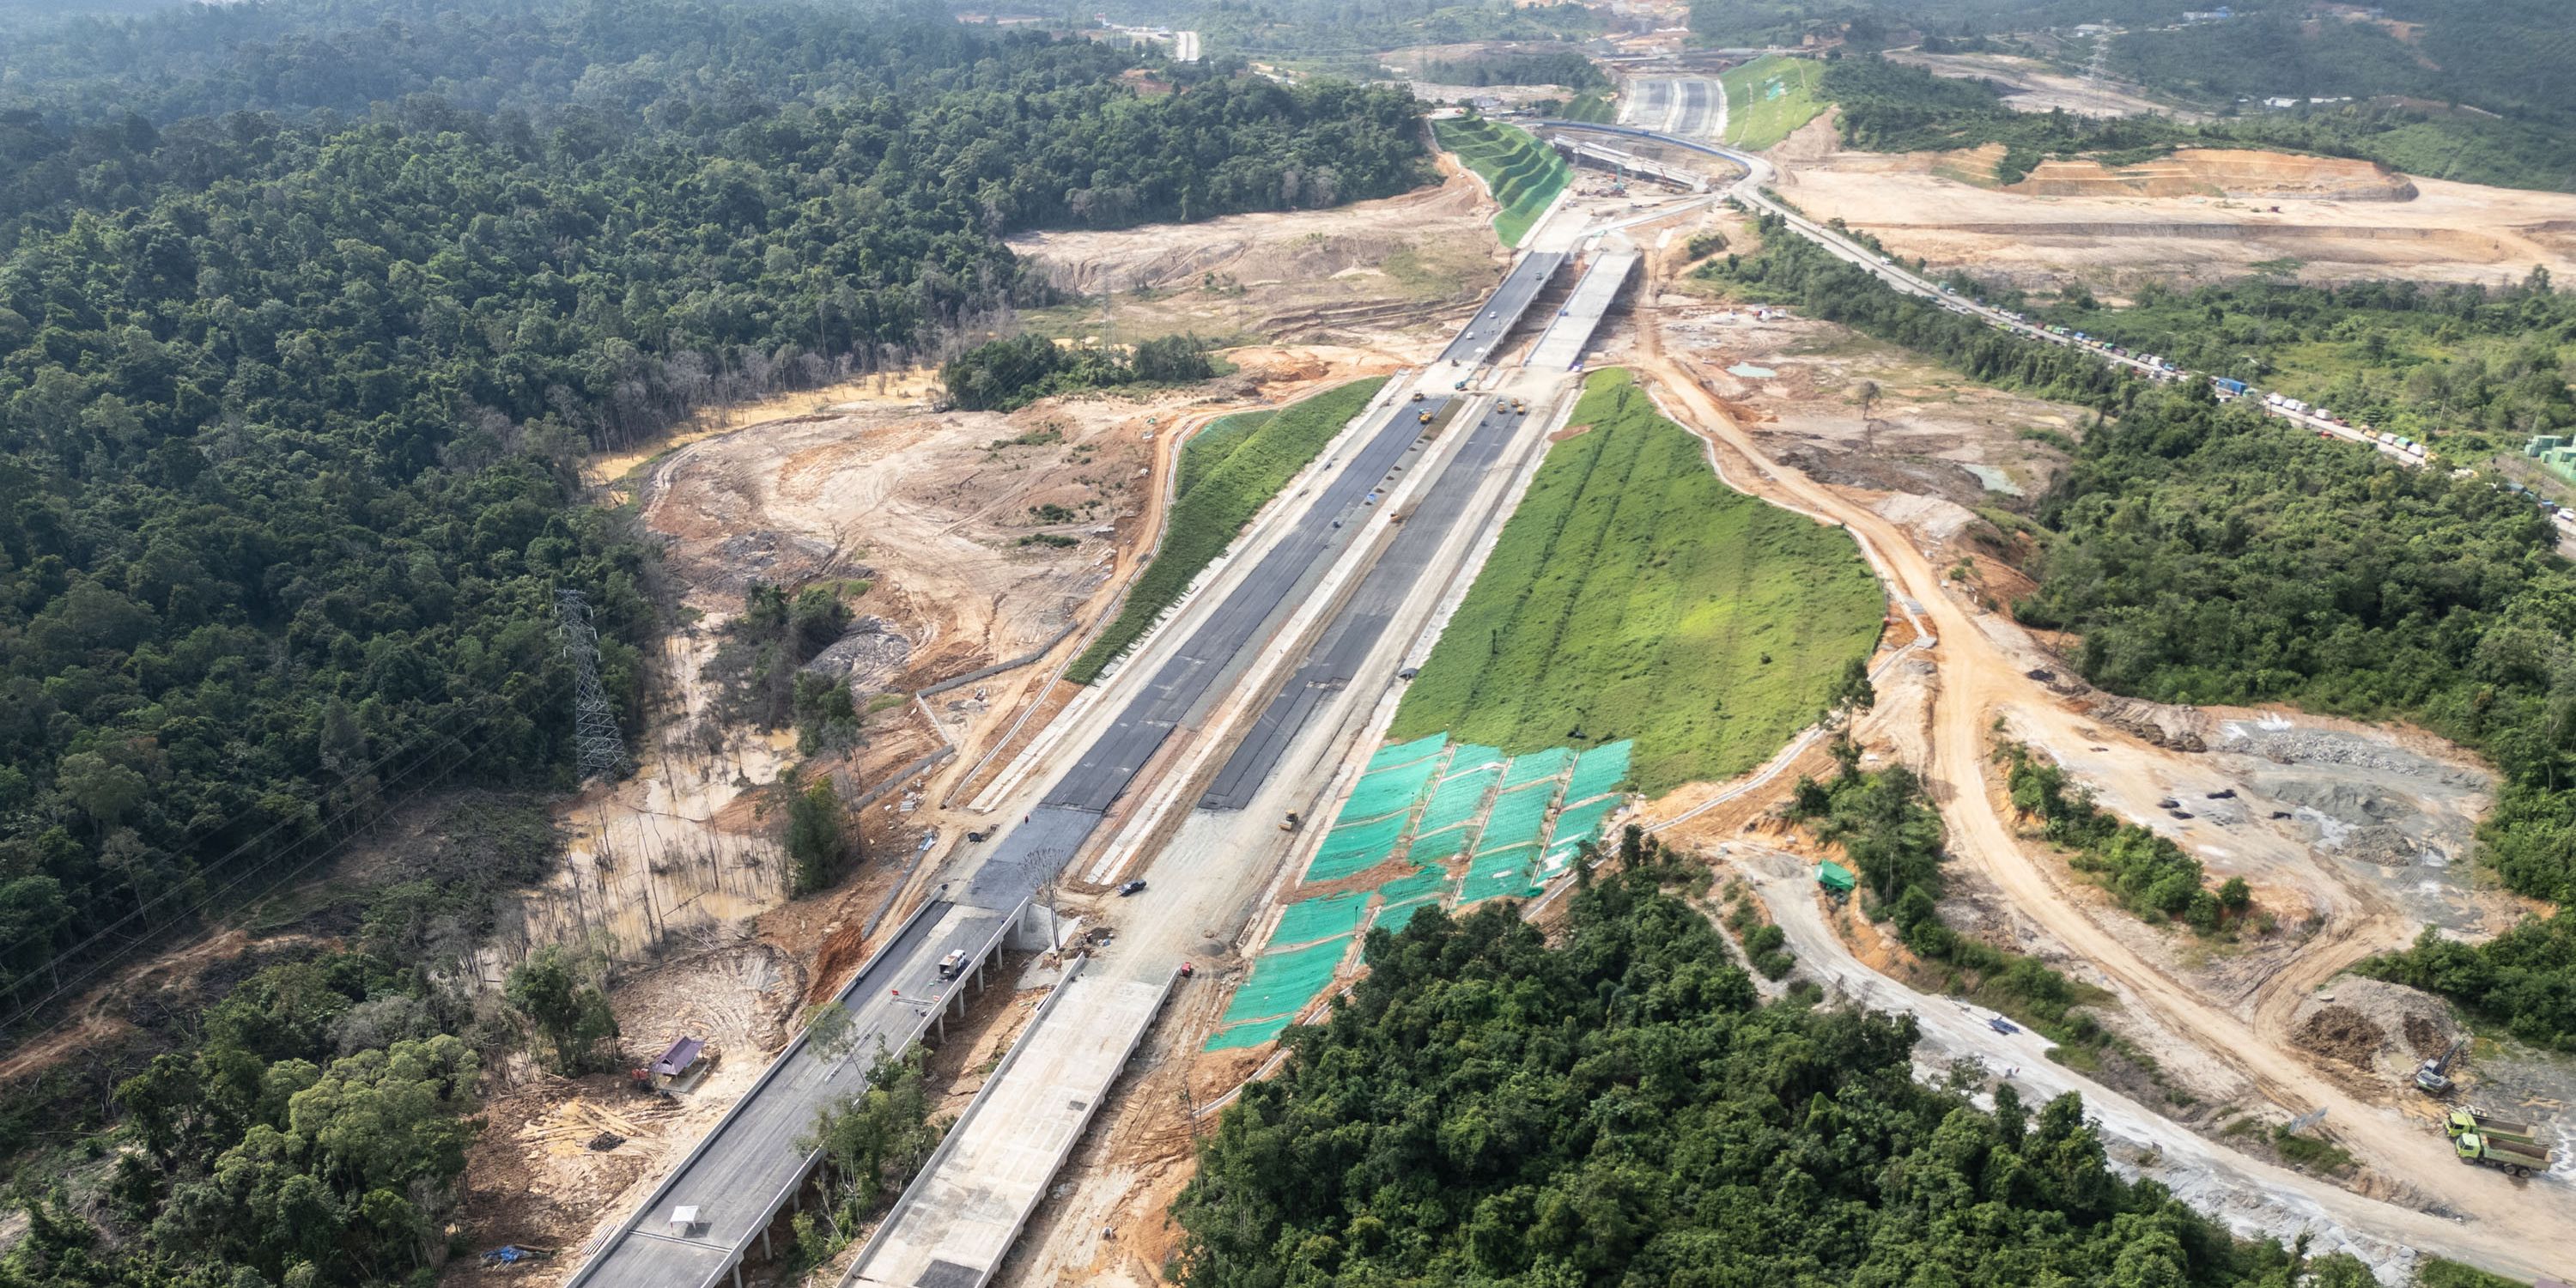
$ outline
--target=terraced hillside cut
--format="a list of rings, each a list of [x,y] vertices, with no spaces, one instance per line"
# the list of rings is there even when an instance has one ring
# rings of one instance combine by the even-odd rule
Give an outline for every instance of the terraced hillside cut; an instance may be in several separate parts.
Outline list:
[[[1433,122],[1438,143],[1485,180],[1502,209],[1493,220],[1497,234],[1505,246],[1517,247],[1571,178],[1571,167],[1560,155],[1526,131],[1479,118],[1459,118]]]

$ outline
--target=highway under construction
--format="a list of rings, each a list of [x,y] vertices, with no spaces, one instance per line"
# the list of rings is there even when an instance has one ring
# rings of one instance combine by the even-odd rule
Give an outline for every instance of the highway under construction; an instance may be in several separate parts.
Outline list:
[[[1005,947],[1049,948],[1055,921],[1031,900],[1059,875],[1095,882],[1150,873],[1157,907],[1246,907],[1302,837],[1276,829],[1279,814],[1321,797],[1337,758],[1357,742],[1434,606],[1474,573],[1471,556],[1571,403],[1579,355],[1637,261],[1624,248],[1592,255],[1592,273],[1542,327],[1520,324],[1574,256],[1561,250],[1526,254],[1433,365],[1392,381],[1145,639],[995,780],[1008,788],[982,803],[1004,821],[985,845],[953,856],[935,895],[883,939],[836,999],[856,1020],[854,1051],[897,1050],[938,1034]],[[989,1279],[1171,990],[1196,917],[1154,916],[1060,983],[852,1266],[844,1283],[975,1288]],[[795,1145],[818,1109],[865,1085],[865,1058],[814,1051],[800,1036],[640,1205],[598,1239],[570,1284],[698,1288],[739,1279],[745,1259],[767,1256],[773,1224],[796,1203],[818,1159]],[[1554,370],[1491,362],[1527,331]]]
[[[989,845],[953,858],[936,895],[886,936],[837,1000],[851,1011],[865,1049],[934,1037],[1005,946],[1049,947],[1053,918],[1030,915],[1033,895],[1058,878],[1094,888],[1151,877],[1109,951],[1072,962],[841,1279],[844,1288],[982,1288],[1000,1269],[1177,986],[1176,968],[1216,927],[1237,926],[1314,838],[1277,822],[1335,800],[1390,713],[1406,657],[1419,657],[1568,410],[1597,327],[1639,266],[1632,249],[1587,229],[1541,226],[1527,252],[1431,366],[1392,381],[1123,662],[1066,708],[978,797],[975,808],[1004,821]],[[708,1288],[739,1275],[801,1193],[816,1161],[793,1144],[815,1110],[863,1082],[852,1061],[823,1059],[797,1040],[643,1203],[598,1241],[572,1283]],[[1961,685],[1938,706],[1934,768],[1951,781],[1973,781],[1983,758],[1982,715],[1997,699],[1973,686],[2013,682],[1921,557],[1888,522],[1773,462],[1651,344],[1637,361],[1683,418],[1755,464],[1755,495],[1850,527],[1901,605],[1925,604],[1914,653]],[[2366,1110],[2204,1003],[2165,984],[2044,890],[1996,819],[1968,792],[1944,810],[1969,856],[2172,1025],[2223,1041],[2226,1058],[2281,1095],[2367,1121]],[[1768,162],[1722,146],[1633,127],[1548,122],[1548,126],[1723,158],[1744,172],[1725,192],[1903,291],[2019,331],[2018,320],[1975,307],[1770,198]],[[2377,1224],[2416,1247],[2497,1263],[2441,1224],[2311,1180],[2222,1158],[2210,1171],[2264,1192],[2263,1204]],[[2481,1221],[2560,1212],[2557,1202],[2482,1187],[2456,1196]],[[2427,1150],[2393,1137],[2368,1149],[2401,1166]],[[2071,1074],[2062,1081],[2124,1114],[2128,1103]],[[1961,1025],[1955,1043],[1981,1055],[1996,1037]],[[2142,1131],[2181,1130],[2141,1109]]]

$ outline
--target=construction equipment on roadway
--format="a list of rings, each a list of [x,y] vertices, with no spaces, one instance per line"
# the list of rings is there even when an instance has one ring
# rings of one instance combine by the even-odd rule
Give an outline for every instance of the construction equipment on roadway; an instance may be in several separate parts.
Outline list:
[[[2545,1171],[2551,1161],[2547,1148],[2532,1143],[2508,1140],[2500,1136],[2490,1136],[2480,1132],[2467,1132],[2454,1137],[2455,1153],[2463,1162],[2498,1167],[2517,1177],[2527,1176],[2534,1171]]]
[[[1428,410],[1418,413],[1417,419],[1419,424],[1427,425],[1431,423],[1432,415]]]
[[[2456,1041],[2438,1056],[2425,1060],[2415,1074],[2415,1082],[2421,1090],[2434,1095],[2446,1094],[2451,1088],[2451,1081],[2447,1076],[2447,1068],[2465,1047],[2465,1041]]]
[[[2454,1138],[2473,1133],[2526,1144],[2537,1143],[2534,1125],[2504,1119],[2467,1108],[2455,1108],[2449,1111],[2445,1125],[2445,1132]]]
[[[1417,390],[1412,393],[1410,401],[1418,403],[1425,400],[1425,395],[1421,390]]]

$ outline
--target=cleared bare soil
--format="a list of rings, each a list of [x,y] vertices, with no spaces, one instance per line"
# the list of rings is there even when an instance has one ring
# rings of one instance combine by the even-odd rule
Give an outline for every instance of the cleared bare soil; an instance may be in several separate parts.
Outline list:
[[[1838,218],[1878,236],[1895,254],[1928,259],[1935,272],[1955,266],[2037,287],[2079,281],[2115,295],[2149,280],[2188,284],[2233,279],[2268,261],[2296,260],[2303,281],[2328,282],[2399,276],[2431,281],[2487,283],[2519,279],[2538,265],[2560,274],[2576,266],[2576,195],[2508,190],[2387,174],[2363,163],[2255,152],[2192,150],[2158,162],[2112,171],[2091,163],[2050,163],[2013,188],[1993,187],[1991,152],[1892,155],[1836,150],[1784,164],[1779,191],[1816,219]]]
[[[2057,72],[2037,60],[2002,54],[1930,54],[1909,50],[1889,52],[1889,60],[1919,66],[1942,76],[1990,81],[2003,91],[2003,102],[2016,110],[2041,113],[2057,110],[2093,117],[2116,117],[2157,111],[2184,120],[2200,119],[2197,114],[2179,111],[2138,92],[2134,86],[2107,80],[2097,81]]]
[[[1180,333],[1385,347],[1409,352],[1444,339],[1444,323],[1464,317],[1500,278],[1507,261],[1488,223],[1493,209],[1473,177],[1455,170],[1437,187],[1333,210],[1234,216],[1206,222],[1115,231],[1030,234],[1011,243],[1048,281],[1079,301],[1029,312],[1024,319],[1032,329],[1060,337],[1095,338],[1122,343]]]

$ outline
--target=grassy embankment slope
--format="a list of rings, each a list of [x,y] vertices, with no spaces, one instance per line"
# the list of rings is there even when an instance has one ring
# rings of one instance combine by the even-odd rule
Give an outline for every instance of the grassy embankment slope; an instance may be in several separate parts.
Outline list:
[[[1493,220],[1496,231],[1505,246],[1516,247],[1571,178],[1571,167],[1551,149],[1524,130],[1476,118],[1434,121],[1435,135],[1441,147],[1456,154],[1462,163],[1484,178],[1502,210]]]
[[[1352,382],[1313,396],[1276,412],[1253,412],[1219,419],[1184,446],[1164,541],[1129,594],[1117,618],[1068,670],[1067,679],[1086,685],[1136,642],[1188,587],[1192,580],[1232,543],[1245,524],[1363,408],[1385,382],[1379,377]]]
[[[1752,150],[1771,148],[1822,113],[1829,104],[1822,92],[1823,65],[1810,59],[1766,55],[1720,76],[1729,101],[1729,118],[1724,142]]]
[[[1635,738],[1634,780],[1649,795],[1692,781],[1730,777],[1755,765],[1823,711],[1849,660],[1868,656],[1880,631],[1885,598],[1848,535],[1734,492],[1714,477],[1698,439],[1657,414],[1623,369],[1592,375],[1571,422],[1592,429],[1553,447],[1495,550],[1396,714],[1392,736],[1401,740],[1438,732],[1516,752]]]
[[[1566,120],[1606,123],[1616,122],[1617,110],[1608,93],[1596,90],[1582,93],[1564,105],[1559,114]]]

